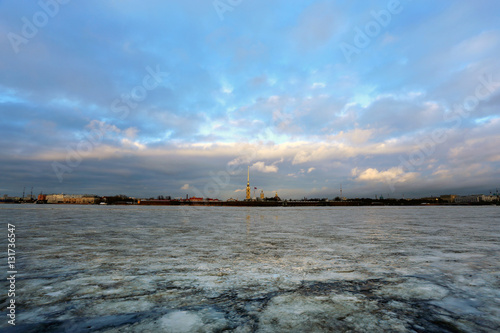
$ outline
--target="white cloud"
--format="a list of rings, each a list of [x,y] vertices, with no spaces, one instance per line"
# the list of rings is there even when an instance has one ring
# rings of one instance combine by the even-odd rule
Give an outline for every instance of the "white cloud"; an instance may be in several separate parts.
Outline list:
[[[186,190],[190,189],[190,185],[189,184],[185,184],[179,189],[184,190]]]
[[[122,138],[121,142],[124,147],[129,148],[143,150],[147,147],[146,146],[136,141],[131,140],[126,138]]]
[[[316,169],[317,168],[312,167],[308,169],[307,173],[310,173]]]
[[[360,181],[377,183],[381,183],[385,182],[390,184],[406,182],[410,181],[415,179],[418,174],[414,172],[404,172],[403,168],[394,167],[384,171],[379,171],[374,168],[369,168],[362,171],[357,168],[351,169],[351,174],[356,181]]]
[[[265,173],[274,173],[278,172],[279,169],[278,168],[274,163],[271,165],[264,165],[266,164],[262,161],[254,163],[251,167],[252,169]]]
[[[311,88],[314,89],[318,89],[327,87],[326,86],[326,84],[321,82],[315,82],[312,86]]]
[[[138,130],[136,127],[130,127],[123,131],[123,132],[127,138],[132,139],[133,139],[137,136]]]
[[[329,139],[337,141],[344,142],[344,141],[357,144],[361,144],[365,143],[371,139],[375,134],[378,130],[372,129],[364,129],[357,128],[345,132],[341,131],[337,134],[333,136],[329,137]]]
[[[233,88],[229,86],[226,86],[222,87],[221,91],[226,94],[231,94],[233,92]]]

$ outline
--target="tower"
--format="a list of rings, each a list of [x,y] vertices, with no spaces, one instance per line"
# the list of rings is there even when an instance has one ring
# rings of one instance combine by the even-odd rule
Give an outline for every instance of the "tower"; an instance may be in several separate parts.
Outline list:
[[[263,190],[261,190],[260,197],[261,200],[265,200],[263,199],[265,198]]]
[[[251,191],[249,181],[249,165],[248,167],[248,174],[247,179],[246,196],[246,200],[250,200],[251,198]]]

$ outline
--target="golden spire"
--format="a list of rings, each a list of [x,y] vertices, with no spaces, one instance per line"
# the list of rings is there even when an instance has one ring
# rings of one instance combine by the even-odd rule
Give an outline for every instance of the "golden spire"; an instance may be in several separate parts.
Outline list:
[[[249,165],[248,167],[248,174],[247,179],[246,196],[246,200],[250,200],[251,198],[251,193],[249,181]]]

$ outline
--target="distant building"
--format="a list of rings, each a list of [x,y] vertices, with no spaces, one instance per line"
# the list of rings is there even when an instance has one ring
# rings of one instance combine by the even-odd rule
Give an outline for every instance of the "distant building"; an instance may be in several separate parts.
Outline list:
[[[440,198],[442,200],[449,203],[454,203],[457,196],[458,195],[441,195]]]
[[[265,200],[263,199],[265,198],[263,190],[261,190],[260,197],[261,200]]]
[[[64,194],[48,194],[50,195],[46,195],[46,197],[47,203],[52,204],[64,203],[63,202],[64,198]]]
[[[497,196],[495,195],[469,195],[465,196],[457,196],[455,199],[455,203],[470,203],[489,202],[493,202],[498,200]]]
[[[456,196],[455,201],[455,203],[476,203],[480,202],[480,195],[468,195],[466,196]]]
[[[499,200],[497,199],[499,198],[495,195],[481,195],[480,197],[480,201],[487,202],[491,202]]]
[[[0,202],[9,203],[20,202],[22,198],[20,197],[11,197],[6,194],[4,196],[0,198]]]
[[[82,195],[54,194],[50,194],[45,196],[48,204],[96,204],[100,202],[100,198],[94,195]]]

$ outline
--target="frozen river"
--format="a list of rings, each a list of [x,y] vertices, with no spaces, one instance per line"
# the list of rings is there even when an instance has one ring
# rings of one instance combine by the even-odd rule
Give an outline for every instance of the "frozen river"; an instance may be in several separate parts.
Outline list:
[[[500,207],[390,207],[272,208],[91,206],[35,205],[0,205],[0,216],[5,230],[9,222],[16,226],[16,327],[9,325],[6,318],[7,290],[1,293],[3,317],[0,329],[11,332],[358,332],[500,332]],[[7,229],[0,243],[4,256],[0,267],[3,281],[7,276]]]

